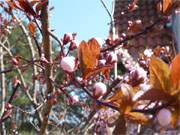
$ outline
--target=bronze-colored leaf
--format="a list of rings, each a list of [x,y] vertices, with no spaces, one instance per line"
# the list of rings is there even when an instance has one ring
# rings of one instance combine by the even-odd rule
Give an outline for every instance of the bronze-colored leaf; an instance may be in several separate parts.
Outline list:
[[[149,121],[148,117],[146,117],[143,113],[135,112],[127,112],[127,114],[126,112],[124,116],[129,120],[133,122],[136,122],[142,124],[147,124]]]
[[[164,14],[168,14],[171,9],[171,8],[173,4],[173,0],[162,0],[158,5],[158,7],[157,7],[159,11],[160,11]]]
[[[179,103],[173,106],[175,107],[173,109],[175,110],[171,111],[172,115],[172,119],[171,123],[174,128],[176,128],[178,121],[180,117],[180,104]]]
[[[126,133],[127,127],[126,126],[126,122],[123,116],[121,115],[117,121],[115,128],[113,132],[113,135],[125,135]]]
[[[180,90],[180,54],[178,54],[172,61],[171,67],[170,70],[170,76],[173,88],[173,90]]]
[[[9,11],[7,12],[12,12],[12,10],[16,7],[16,3],[13,1],[6,0],[6,4],[7,3],[9,7]]]
[[[164,100],[165,101],[169,99],[170,97],[170,95],[169,94],[164,92],[164,91],[157,89],[151,88],[153,89],[151,89],[147,91],[141,96],[139,98],[138,97],[136,101],[140,100],[144,100],[157,101]]]
[[[94,39],[90,39],[87,43],[84,41],[81,42],[78,49],[78,53],[80,62],[80,67],[83,74],[84,79],[88,73],[94,70],[97,64],[97,61],[99,57],[100,53],[100,46],[96,40],[97,39],[92,38]]]
[[[143,26],[141,20],[137,20],[134,22],[129,22],[128,32],[132,33],[136,33],[142,31],[143,30]]]
[[[149,67],[150,73],[150,83],[152,86],[154,88],[165,91],[165,92],[169,91],[170,87],[170,81],[169,77],[170,75],[170,71],[168,65],[161,60],[161,59],[154,57],[152,57],[150,63]]]
[[[108,102],[114,105],[119,108],[119,112],[124,113],[131,110],[133,106],[133,102],[130,96],[129,98],[129,95],[125,95],[123,91],[122,93],[122,90],[118,90],[113,96],[108,99]]]
[[[27,25],[28,29],[33,36],[35,36],[36,31],[36,27],[34,23],[33,22],[29,22],[28,27]]]
[[[88,79],[88,78],[96,75],[100,73],[101,73],[107,77],[109,75],[110,69],[113,67],[109,66],[102,66],[104,67],[99,67],[95,69],[94,70],[89,72],[90,73],[85,74],[84,79]]]

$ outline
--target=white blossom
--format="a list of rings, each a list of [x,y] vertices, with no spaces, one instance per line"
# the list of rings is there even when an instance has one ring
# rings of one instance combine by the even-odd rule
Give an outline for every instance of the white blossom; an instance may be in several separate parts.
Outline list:
[[[153,53],[152,49],[147,49],[144,51],[144,55],[148,57],[150,57],[154,54]]]

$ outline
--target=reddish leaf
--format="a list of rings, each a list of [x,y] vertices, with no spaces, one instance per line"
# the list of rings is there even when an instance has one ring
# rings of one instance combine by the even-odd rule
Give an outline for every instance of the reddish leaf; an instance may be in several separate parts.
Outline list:
[[[173,88],[175,89],[173,90],[180,90],[180,54],[178,54],[173,60],[171,66],[170,72],[170,76]]]
[[[149,67],[150,73],[150,84],[151,84],[153,88],[165,91],[166,92],[170,90],[170,79],[169,81],[170,71],[168,65],[161,60],[161,59],[154,57],[152,57],[150,63]]]
[[[172,119],[171,123],[174,128],[176,128],[178,121],[180,117],[179,114],[180,116],[180,105],[178,102],[178,104],[174,106],[174,110],[170,113],[172,113]]]
[[[165,14],[168,14],[171,9],[171,8],[173,4],[173,0],[162,0],[158,5],[158,7],[157,7],[159,11],[160,11]]]
[[[29,22],[28,27],[27,25],[28,29],[33,36],[35,36],[36,31],[36,27],[34,23],[33,22]]]
[[[151,88],[153,89],[151,89],[147,91],[141,96],[137,99],[137,101],[140,100],[144,100],[157,101],[158,99],[158,101],[162,100],[166,100],[165,101],[170,98],[170,95],[169,94],[164,92],[164,91],[157,89]]]
[[[141,20],[137,20],[134,22],[130,22],[132,21],[127,22],[129,23],[128,31],[132,33],[136,33],[142,31],[143,27]]]
[[[121,90],[118,90],[113,96],[108,99],[108,102],[114,105],[120,109],[118,110],[122,113],[124,113],[130,111],[132,108],[134,103],[133,102],[131,98],[130,96],[129,98],[129,93],[127,96],[126,93]]]
[[[149,121],[148,117],[146,117],[143,113],[135,112],[129,112],[125,114],[125,117],[129,120],[133,122],[135,122],[143,124],[147,124]]]
[[[14,1],[6,0],[6,1],[9,6],[9,12],[11,12],[16,6],[15,2]]]
[[[105,66],[97,68],[92,71],[91,71],[84,76],[84,79],[88,79],[88,78],[96,75],[100,73],[101,73],[107,77],[109,75],[110,69],[113,67],[109,66]]]
[[[97,39],[92,38],[94,39],[89,40],[87,44],[85,41],[83,41],[81,42],[78,49],[78,53],[80,62],[80,67],[82,71],[83,75],[84,79],[85,78],[87,74],[95,69],[96,65],[97,65],[97,61],[99,57],[100,53],[100,46],[96,40]]]

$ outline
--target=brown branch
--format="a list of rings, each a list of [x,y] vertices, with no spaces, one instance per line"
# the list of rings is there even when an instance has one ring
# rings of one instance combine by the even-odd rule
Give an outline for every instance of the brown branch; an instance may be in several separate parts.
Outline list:
[[[99,105],[101,105],[111,108],[115,110],[119,110],[118,107],[115,106],[107,102],[104,102],[97,99],[91,94],[87,88],[86,88],[75,79],[74,80],[79,87],[83,89],[81,90],[84,90],[85,93]]]
[[[10,104],[11,104],[13,100],[17,90],[19,88],[20,84],[18,82],[17,84],[14,88],[13,86],[13,92],[10,97],[7,103]],[[7,119],[11,116],[10,115],[6,115],[7,112],[11,110],[4,110],[4,111],[0,119],[0,125]],[[10,109],[12,109],[11,107]]]
[[[45,76],[47,89],[46,92],[46,97],[47,97],[53,93],[53,89],[54,89],[50,78],[52,78],[52,67],[51,62],[52,64],[51,52],[51,48],[49,32],[49,24],[48,7],[48,3],[42,7],[41,14],[41,21],[42,25],[41,30],[42,28],[42,34],[43,46],[45,57],[45,58],[50,62],[45,64]],[[40,130],[39,135],[44,135],[46,131],[47,125],[48,127],[48,122],[49,116],[52,106],[53,105],[49,102],[50,98],[47,98],[47,102],[44,107],[43,110],[43,115],[42,113],[43,118],[43,122],[42,122]]]

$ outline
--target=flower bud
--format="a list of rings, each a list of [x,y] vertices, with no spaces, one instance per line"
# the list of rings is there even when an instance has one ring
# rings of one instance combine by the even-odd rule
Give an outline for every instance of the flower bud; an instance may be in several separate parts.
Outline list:
[[[70,44],[70,45],[69,49],[72,50],[73,50],[77,48],[78,48],[79,44],[79,42],[77,40],[73,40]]]
[[[127,35],[124,33],[122,33],[121,36],[123,39],[127,38]]]
[[[106,39],[105,43],[110,46],[112,46],[114,42],[113,41],[110,37]]]
[[[108,54],[107,58],[107,62],[112,63],[114,63],[118,61],[117,54],[113,52],[112,52]]]
[[[79,101],[79,97],[77,95],[73,95],[72,97],[73,103],[78,103]]]
[[[10,103],[6,103],[5,106],[6,109],[8,110],[13,108],[13,107]]]
[[[96,98],[98,98],[102,96],[107,92],[107,88],[105,84],[101,82],[98,82],[94,84],[94,93],[93,93]]]
[[[138,85],[144,82],[147,76],[147,75],[146,71],[141,68],[137,68],[137,69],[132,70],[129,75],[129,81],[130,83],[133,87]]]
[[[76,80],[79,82],[83,81],[83,78],[82,78],[78,76],[77,75]]]
[[[45,55],[43,53],[40,59],[40,62],[43,64],[48,64],[49,62],[45,57]]]
[[[98,65],[103,66],[106,64],[106,60],[104,59],[102,59],[98,61]]]
[[[68,43],[73,40],[73,35],[70,33],[66,33],[65,35],[64,33],[63,42],[64,45]]]
[[[76,65],[75,58],[72,56],[68,56],[63,58],[62,59],[60,65],[61,68],[65,71],[70,72],[74,72],[75,70]]]
[[[15,57],[16,58],[12,58],[11,63],[12,61],[12,64],[16,66],[19,65],[19,59]]]
[[[158,112],[157,117],[159,124],[164,127],[168,126],[170,124],[172,115],[170,110],[165,108],[162,109]]]

